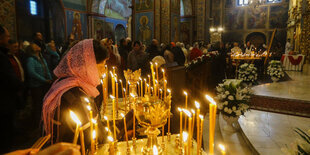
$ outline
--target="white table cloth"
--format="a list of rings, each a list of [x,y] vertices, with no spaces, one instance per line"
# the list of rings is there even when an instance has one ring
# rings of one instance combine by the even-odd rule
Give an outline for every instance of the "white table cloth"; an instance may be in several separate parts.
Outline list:
[[[284,70],[289,71],[302,71],[303,66],[305,59],[305,55],[299,54],[297,55],[293,55],[283,54],[281,58],[281,61],[284,68]]]

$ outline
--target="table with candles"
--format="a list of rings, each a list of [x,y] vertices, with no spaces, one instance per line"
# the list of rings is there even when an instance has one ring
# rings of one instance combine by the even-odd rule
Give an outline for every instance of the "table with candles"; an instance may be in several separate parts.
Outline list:
[[[202,141],[204,117],[200,112],[200,103],[197,101],[188,101],[189,93],[184,92],[184,106],[178,108],[180,119],[180,133],[171,135],[170,131],[171,105],[172,89],[167,89],[167,81],[164,68],[161,70],[163,79],[159,79],[158,65],[151,63],[151,75],[147,76],[149,78],[141,78],[141,69],[134,72],[130,70],[124,71],[126,82],[122,82],[115,73],[115,68],[110,72],[112,88],[112,93],[108,97],[108,71],[106,66],[106,71],[102,77],[101,81],[104,99],[103,105],[105,109],[101,121],[112,121],[112,127],[108,122],[106,129],[108,132],[107,138],[108,142],[105,144],[98,144],[98,124],[93,115],[89,100],[85,97],[86,105],[89,111],[91,137],[84,137],[83,128],[78,116],[71,110],[70,115],[72,119],[76,124],[73,142],[76,145],[79,139],[81,147],[81,153],[84,155],[86,150],[84,143],[84,138],[91,138],[91,145],[88,154],[119,154],[123,153],[130,154],[182,154],[188,155],[195,154],[206,154],[202,148]],[[205,99],[201,100],[205,104],[209,104],[209,154],[214,154],[214,138],[216,114],[217,105],[211,96],[205,95]],[[134,109],[133,114],[133,136],[130,140],[127,133],[126,114],[130,109]],[[123,143],[117,139],[115,120],[123,120],[125,132]],[[135,134],[137,123],[148,129],[145,132],[148,138],[138,139]],[[196,109],[188,109],[188,102],[194,102]],[[164,136],[164,130],[165,124],[167,124],[168,132]],[[196,132],[197,137],[197,141],[193,139],[194,132]],[[122,95],[118,94],[120,88]],[[158,81],[163,81],[162,86]],[[198,131],[194,131],[195,125]],[[162,128],[161,132],[157,129]],[[136,124],[136,118],[138,121]]]

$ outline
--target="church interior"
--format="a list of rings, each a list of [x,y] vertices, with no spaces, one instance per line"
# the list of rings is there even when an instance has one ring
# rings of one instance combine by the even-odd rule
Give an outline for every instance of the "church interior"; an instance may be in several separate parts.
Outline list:
[[[0,94],[2,130],[0,136],[2,141],[0,153],[8,155],[86,155],[117,155],[121,154],[134,155],[278,155],[310,155],[310,4],[310,0],[0,0],[0,86],[2,90]]]

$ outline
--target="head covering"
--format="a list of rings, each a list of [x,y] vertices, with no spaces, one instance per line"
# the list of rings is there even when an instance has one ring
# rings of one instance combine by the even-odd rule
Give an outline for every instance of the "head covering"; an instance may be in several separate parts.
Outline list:
[[[54,114],[57,107],[60,107],[62,95],[71,88],[78,87],[82,88],[87,95],[91,97],[95,97],[99,95],[99,91],[95,87],[100,84],[100,80],[95,57],[93,46],[93,39],[88,39],[80,42],[71,48],[67,54],[61,61],[54,71],[54,73],[58,78],[53,84],[51,88],[44,98],[43,109],[43,115],[44,127],[47,134],[51,133],[53,130],[52,119],[54,118]]]
[[[173,42],[169,43],[171,44],[171,47],[176,47],[176,44]]]

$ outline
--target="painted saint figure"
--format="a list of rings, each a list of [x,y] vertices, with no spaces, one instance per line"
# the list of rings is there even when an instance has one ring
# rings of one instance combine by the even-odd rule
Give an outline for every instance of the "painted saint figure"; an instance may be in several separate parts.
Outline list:
[[[73,17],[74,17],[73,22],[72,30],[71,34],[75,36],[76,39],[80,40],[82,39],[82,35],[83,35],[81,22],[80,13],[76,12],[74,12]]]
[[[151,38],[151,34],[152,34],[150,27],[148,25],[149,20],[147,16],[142,16],[140,19],[140,24],[141,24],[139,28],[139,39],[144,43],[142,44],[146,44]]]

